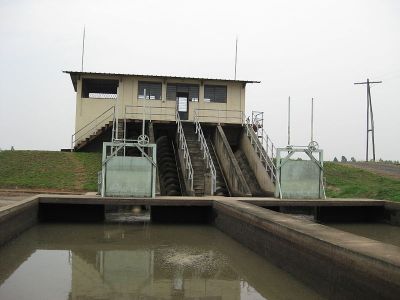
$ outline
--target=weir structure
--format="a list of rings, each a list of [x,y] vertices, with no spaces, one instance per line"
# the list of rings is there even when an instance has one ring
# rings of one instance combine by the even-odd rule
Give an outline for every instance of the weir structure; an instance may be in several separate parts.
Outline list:
[[[301,218],[297,218],[280,212],[301,211],[310,210],[314,215],[316,220],[327,221],[340,221],[346,218],[367,221],[381,221],[400,226],[400,205],[389,201],[353,199],[321,200],[284,200],[269,198],[237,197],[228,198],[216,196],[199,197],[116,198],[93,196],[49,195],[38,195],[0,209],[0,246],[11,240],[25,230],[40,222],[103,222],[107,205],[116,206],[147,205],[151,207],[151,222],[206,223],[212,225],[255,252],[296,277],[325,297],[332,299],[397,299],[400,292],[400,248],[345,232]],[[12,274],[19,265],[6,265],[1,271],[5,274]],[[26,247],[26,256],[31,254]],[[25,255],[20,261],[25,261]]]
[[[40,222],[104,222],[107,207],[121,207],[146,206],[150,208],[151,222],[168,223],[206,223],[212,225],[247,247],[293,275],[329,299],[397,299],[400,292],[400,248],[341,231],[317,223],[340,221],[378,221],[400,226],[400,205],[389,201],[354,199],[282,199],[270,198],[282,183],[283,188],[278,196],[290,191],[290,182],[281,182],[277,171],[285,173],[285,159],[276,152],[294,150],[285,148],[278,151],[265,131],[263,114],[256,112],[249,118],[244,113],[246,83],[256,83],[247,81],[161,76],[75,72],[69,71],[76,93],[76,130],[71,139],[71,151],[101,151],[103,144],[110,149],[103,152],[103,166],[114,156],[121,158],[109,171],[124,171],[125,160],[140,160],[140,164],[147,164],[152,171],[146,174],[154,181],[151,197],[144,186],[126,183],[123,192],[132,193],[129,189],[141,187],[142,197],[108,197],[104,185],[110,184],[115,192],[114,182],[101,181],[103,196],[38,195],[0,209],[0,246],[8,242],[30,227]],[[315,169],[313,173],[318,180],[316,190],[321,195],[321,174]],[[311,215],[315,221],[295,217],[287,213]],[[3,273],[11,274],[18,266],[8,264]],[[100,177],[107,177],[107,171],[104,167]],[[310,155],[318,149],[306,148]],[[24,255],[30,255],[28,248]],[[292,169],[299,170],[295,164]]]

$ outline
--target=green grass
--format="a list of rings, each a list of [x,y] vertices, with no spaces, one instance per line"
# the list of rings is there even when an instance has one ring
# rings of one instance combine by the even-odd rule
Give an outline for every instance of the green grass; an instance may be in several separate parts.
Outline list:
[[[324,164],[324,173],[327,185],[326,190],[327,197],[338,198],[359,198],[382,199],[397,201],[400,201],[400,180],[397,180],[381,176],[368,171],[363,170],[350,166],[338,163],[326,162]]]
[[[97,153],[76,153],[49,151],[0,151],[0,188],[8,189],[45,189],[67,191],[97,191],[97,172],[101,167],[101,154]]]
[[[7,189],[45,189],[63,191],[97,191],[97,173],[101,168],[101,153],[92,153],[44,151],[0,151],[0,188]],[[337,198],[362,198],[383,199],[400,201],[400,180],[391,179],[366,171],[339,163],[325,162],[325,175],[327,183],[326,193],[328,197]]]

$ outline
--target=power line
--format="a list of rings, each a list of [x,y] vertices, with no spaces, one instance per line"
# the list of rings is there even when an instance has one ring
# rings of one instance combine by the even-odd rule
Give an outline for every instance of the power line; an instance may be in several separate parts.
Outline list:
[[[366,82],[357,82],[353,84],[358,85],[366,85],[367,87],[367,133],[366,154],[366,160],[368,163],[369,157],[369,138],[370,132],[372,137],[373,157],[373,161],[375,162],[375,149],[374,128],[374,124],[373,113],[371,96],[370,89],[370,85],[373,84],[378,84],[383,82],[381,81],[370,81],[368,78]]]

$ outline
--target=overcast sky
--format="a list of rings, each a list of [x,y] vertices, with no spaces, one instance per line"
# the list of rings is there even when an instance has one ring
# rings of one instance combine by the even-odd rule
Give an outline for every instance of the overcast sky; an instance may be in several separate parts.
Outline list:
[[[278,146],[285,146],[287,142],[287,97],[292,97],[292,144],[307,145],[310,138],[310,112],[311,98],[315,97],[315,137],[328,160],[342,155],[364,159],[366,139],[366,86],[353,86],[356,81],[384,80],[371,89],[374,111],[376,148],[377,158],[400,160],[400,0],[288,1],[172,1],[70,1],[40,0],[34,1],[0,0],[0,148],[57,150],[69,147],[70,137],[74,130],[75,94],[69,76],[61,70],[80,70],[83,25],[86,24],[85,71],[138,73],[202,77],[234,78],[235,37],[239,37],[238,56],[238,79],[261,80],[261,84],[248,84],[246,91],[246,107],[248,115],[253,110],[265,111],[265,128]]]

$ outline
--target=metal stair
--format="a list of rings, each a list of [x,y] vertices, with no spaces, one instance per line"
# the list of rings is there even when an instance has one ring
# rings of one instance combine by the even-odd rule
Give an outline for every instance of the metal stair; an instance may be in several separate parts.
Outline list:
[[[74,133],[71,137],[71,151],[79,150],[88,145],[99,136],[103,136],[107,131],[111,130],[112,137],[114,136],[115,112],[115,107],[113,106],[106,110],[84,126]]]
[[[200,143],[197,136],[195,132],[195,126],[191,123],[183,123],[182,125],[191,161],[193,168],[193,189],[196,196],[204,196],[204,185],[206,169],[206,164],[203,158],[200,147],[201,147]]]
[[[253,124],[250,120],[250,118],[247,118],[244,123],[246,134],[250,141],[252,145],[254,150],[269,176],[273,184],[276,184],[276,168],[274,160],[276,153],[276,149],[273,143],[266,133],[265,133],[264,129],[257,124]]]

